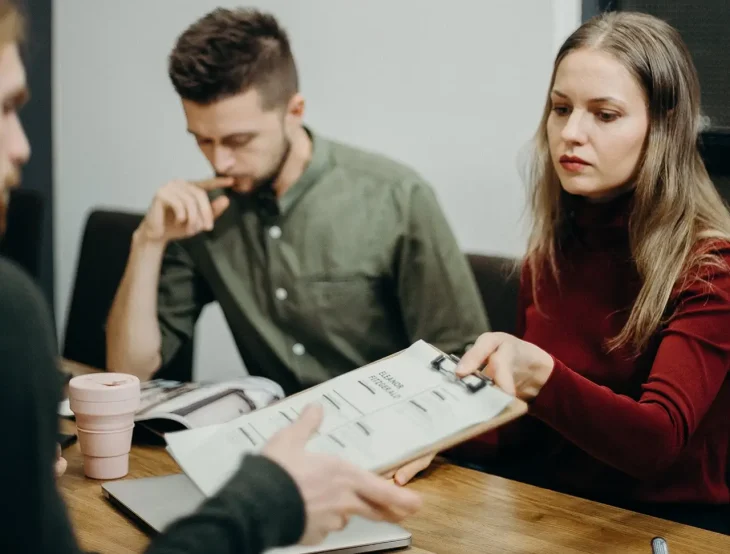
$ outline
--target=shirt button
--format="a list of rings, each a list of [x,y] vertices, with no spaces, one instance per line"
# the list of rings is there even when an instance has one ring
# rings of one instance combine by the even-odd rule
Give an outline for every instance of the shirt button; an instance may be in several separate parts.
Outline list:
[[[293,345],[292,350],[293,353],[298,356],[301,356],[305,354],[305,349],[303,345],[299,343],[297,343]]]
[[[275,295],[277,299],[282,301],[287,299],[288,295],[288,293],[286,289],[282,288],[277,288],[275,291]]]
[[[273,239],[278,239],[281,237],[282,233],[281,228],[277,226],[272,226],[269,230],[269,236]]]

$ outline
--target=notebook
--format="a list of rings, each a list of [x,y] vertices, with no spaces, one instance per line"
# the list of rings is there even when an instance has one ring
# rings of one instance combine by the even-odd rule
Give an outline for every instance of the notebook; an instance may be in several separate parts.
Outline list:
[[[112,481],[102,485],[103,494],[114,506],[143,527],[148,532],[157,533],[162,531],[176,520],[195,511],[205,498],[197,487],[183,474],[167,476]],[[265,554],[308,554],[321,553],[344,554],[356,554],[404,548],[411,544],[411,534],[400,526],[383,522],[374,522],[360,518],[353,517],[346,528],[341,531],[330,534],[324,542],[315,546],[294,546],[269,550]]]
[[[157,379],[141,383],[140,405],[135,416],[135,421],[139,426],[143,426],[154,434],[162,437],[165,433],[187,429],[195,429],[224,423],[233,420],[242,415],[262,408],[284,398],[284,392],[280,385],[266,378],[255,376],[246,376],[221,382],[200,382],[188,383],[169,380]],[[70,409],[69,400],[65,399],[59,404],[59,416],[71,418],[75,415]]]

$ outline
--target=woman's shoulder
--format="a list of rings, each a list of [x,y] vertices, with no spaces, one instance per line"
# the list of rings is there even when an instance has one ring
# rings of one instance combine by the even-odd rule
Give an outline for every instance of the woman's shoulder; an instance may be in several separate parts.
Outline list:
[[[730,238],[705,238],[696,242],[693,251],[697,254],[712,254],[717,255],[730,256]]]
[[[718,271],[722,272],[724,270],[730,272],[730,239],[716,238],[705,239],[697,243],[692,251],[690,259],[695,270],[709,270],[713,272]]]
[[[698,243],[692,251],[687,269],[675,288],[675,295],[690,293],[719,294],[730,301],[730,239],[704,239]]]

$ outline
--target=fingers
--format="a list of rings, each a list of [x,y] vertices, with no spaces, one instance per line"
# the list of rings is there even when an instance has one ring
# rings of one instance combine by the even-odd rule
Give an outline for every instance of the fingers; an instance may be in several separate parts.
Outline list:
[[[391,518],[401,519],[413,513],[421,507],[421,499],[419,495],[409,489],[403,488],[363,470],[353,467],[355,488],[358,495],[372,505]]]
[[[205,191],[209,191],[221,188],[232,187],[236,180],[232,177],[215,177],[213,178],[200,181],[196,181],[192,182],[195,186]]]
[[[162,203],[165,208],[171,210],[174,214],[177,225],[185,225],[189,235],[205,230],[212,229],[214,217],[211,205],[206,193],[202,190],[189,184],[181,183],[176,186],[163,189],[159,192],[157,197]]]
[[[357,516],[374,521],[389,521],[396,522],[402,520],[408,513],[397,513],[385,507],[371,503],[366,499],[351,491],[339,498],[336,504],[331,507],[328,514],[321,514],[315,519],[310,519],[310,524],[299,544],[311,545],[320,543],[329,533],[342,530],[347,526],[352,516]]]
[[[344,512],[345,518],[348,519],[351,515],[355,515],[374,521],[381,521],[388,518],[381,507],[373,504],[353,492],[351,497],[351,501],[346,505]]]
[[[184,206],[186,213],[186,227],[187,233],[191,235],[197,232],[201,228],[202,224],[199,213],[198,204],[194,194],[191,194],[190,191],[182,190],[177,190],[177,196]]]
[[[291,474],[297,459],[305,454],[304,449],[308,441],[316,432],[321,424],[323,416],[323,408],[317,404],[309,404],[302,412],[297,420],[280,430],[266,442],[261,453],[280,465]]]
[[[303,448],[311,437],[315,434],[321,424],[323,416],[323,408],[318,404],[309,404],[302,412],[297,420],[281,432],[285,435],[287,445],[293,450],[296,448]]]
[[[407,464],[395,472],[394,480],[397,485],[403,486],[413,479],[419,472],[427,468],[430,464],[434,457],[434,455],[427,455],[411,462]]]
[[[472,348],[466,352],[457,366],[456,375],[461,377],[482,371],[495,382],[495,384],[507,393],[513,395],[517,394],[514,379],[514,347],[510,340],[510,336],[502,333],[486,333],[481,335]]]
[[[465,353],[458,364],[455,372],[458,377],[463,377],[470,374],[479,372],[484,364],[504,340],[505,335],[501,333],[485,333],[480,336],[472,348]]]
[[[409,499],[406,504],[378,503],[371,498],[362,494],[353,492],[352,496],[348,495],[343,502],[341,509],[343,514],[347,516],[355,515],[375,521],[384,521],[397,522],[412,514],[420,507],[421,503],[420,497],[414,494],[414,499]],[[391,483],[385,482],[381,480],[381,484],[385,483],[387,487],[392,488],[396,493],[405,492],[401,488]]]
[[[171,239],[194,235],[202,231],[212,231],[215,219],[226,210],[230,202],[228,198],[223,196],[211,201],[208,196],[209,191],[231,186],[235,183],[235,179],[231,177],[215,177],[215,178],[194,182],[178,180],[172,181],[158,191],[146,218],[150,236],[156,239],[163,238]]]
[[[226,211],[230,204],[230,199],[226,196],[221,196],[212,201],[211,206],[212,214],[214,219],[217,219],[222,213]]]
[[[302,536],[298,544],[305,545],[315,545],[320,543],[325,540],[330,533],[340,531],[345,528],[348,522],[348,517],[338,511],[330,514],[325,518],[319,517],[314,525],[308,525],[303,536]]]
[[[164,219],[164,211],[169,209],[174,216],[175,222],[179,224],[184,224],[187,220],[187,212],[184,204],[177,194],[168,189],[162,189],[157,195],[158,202],[153,204],[153,211],[159,208],[163,210],[162,216]]]
[[[485,372],[489,377],[493,379],[494,383],[505,392],[512,395],[516,395],[516,388],[514,380],[513,368],[514,364],[514,349],[507,344],[502,344],[490,357]]]
[[[416,511],[406,512],[402,510],[396,511],[389,506],[378,505],[371,502],[364,498],[362,500],[369,508],[371,515],[361,514],[357,514],[375,521],[386,521],[396,523],[401,521]]]
[[[197,207],[197,214],[199,217],[199,229],[209,231],[213,228],[214,218],[210,201],[206,193],[202,189],[196,188],[192,188],[193,195],[195,199]]]
[[[59,456],[54,464],[54,474],[56,478],[60,478],[65,472],[67,468],[67,462],[65,458]]]

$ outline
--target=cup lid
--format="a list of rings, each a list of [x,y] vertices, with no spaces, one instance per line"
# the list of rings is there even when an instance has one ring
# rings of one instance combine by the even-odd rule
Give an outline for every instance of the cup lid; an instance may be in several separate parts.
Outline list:
[[[127,374],[107,372],[77,376],[69,381],[69,398],[73,400],[93,402],[123,401],[140,396],[140,381],[136,376]]]

